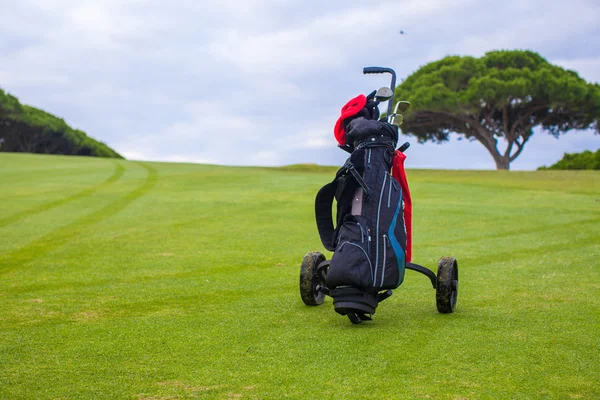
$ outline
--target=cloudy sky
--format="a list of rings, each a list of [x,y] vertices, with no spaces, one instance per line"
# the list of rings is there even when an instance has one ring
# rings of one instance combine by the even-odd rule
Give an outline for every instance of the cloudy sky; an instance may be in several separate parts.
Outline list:
[[[33,105],[65,119],[68,124],[111,146],[129,159],[201,162],[235,165],[282,165],[296,163],[341,164],[347,155],[337,148],[331,131],[343,104],[352,97],[390,83],[387,76],[362,75],[362,66],[373,65],[393,67],[401,79],[425,64],[451,54],[481,56],[488,50],[521,48],[535,50],[552,62],[575,71],[589,81],[600,81],[600,3],[596,0],[509,0],[501,1],[472,0],[308,1],[274,0],[173,0],[0,0],[0,87],[18,97],[22,103]],[[407,154],[409,168],[495,169],[493,159],[480,144],[454,140],[449,143],[419,145],[414,138],[404,138],[413,144]],[[558,139],[537,132],[511,167],[515,169],[531,169],[560,160],[563,153],[600,148],[600,136],[578,131]]]

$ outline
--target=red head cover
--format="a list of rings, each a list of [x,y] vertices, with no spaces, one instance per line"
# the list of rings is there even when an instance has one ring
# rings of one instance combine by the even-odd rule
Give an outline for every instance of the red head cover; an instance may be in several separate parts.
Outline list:
[[[366,106],[367,100],[365,96],[362,94],[352,99],[342,107],[340,116],[335,125],[334,131],[334,135],[339,144],[343,146],[346,144],[346,133],[343,124],[344,120],[357,114]]]

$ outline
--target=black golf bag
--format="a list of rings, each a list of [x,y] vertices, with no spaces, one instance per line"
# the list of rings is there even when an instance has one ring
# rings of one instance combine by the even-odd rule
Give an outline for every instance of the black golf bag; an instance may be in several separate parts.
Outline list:
[[[386,122],[360,116],[349,121],[346,126],[346,148],[352,154],[337,173],[334,180],[321,188],[316,197],[315,208],[317,225],[322,243],[327,250],[334,252],[326,276],[325,284],[334,303],[335,310],[342,315],[358,315],[361,320],[370,319],[370,315],[374,314],[379,302],[391,295],[391,289],[397,288],[403,281],[405,272],[407,237],[403,211],[404,205],[401,185],[390,173],[398,137],[398,127]],[[332,204],[335,197],[337,204],[337,216],[335,229],[332,218]]]
[[[390,73],[392,77],[390,87],[383,87],[367,96],[359,95],[343,106],[333,132],[340,148],[351,154],[332,182],[322,187],[317,194],[315,202],[316,221],[321,241],[326,249],[334,253],[330,261],[319,251],[307,252],[300,267],[300,293],[303,303],[309,306],[321,305],[327,295],[332,297],[335,311],[348,317],[354,325],[371,319],[379,303],[389,297],[393,290],[403,283],[406,268],[428,276],[436,293],[436,305],[439,312],[446,314],[454,312],[458,290],[458,264],[454,257],[442,257],[438,263],[437,276],[432,270],[412,262],[412,201],[404,166],[405,157],[404,152],[409,146],[408,142],[396,149],[398,138],[398,127],[403,121],[403,113],[409,109],[410,103],[406,101],[394,101],[396,75],[393,69],[381,67],[364,67],[363,74]],[[380,119],[378,107],[381,101],[388,101],[387,116]],[[337,202],[336,223],[334,227],[332,212],[334,198]]]

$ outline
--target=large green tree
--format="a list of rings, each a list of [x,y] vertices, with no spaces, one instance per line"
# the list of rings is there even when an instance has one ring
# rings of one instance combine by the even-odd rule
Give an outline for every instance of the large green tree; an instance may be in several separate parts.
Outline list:
[[[450,133],[457,133],[471,140],[478,140],[493,157],[498,169],[509,169],[509,165],[520,155],[537,126],[556,137],[571,130],[592,129],[600,133],[600,85],[587,82],[576,73],[551,64],[537,53],[531,51],[515,50],[487,52],[482,58],[450,56],[424,66],[408,77],[396,89],[396,99],[411,101],[411,109],[404,115],[403,132],[417,137],[420,142],[432,141],[439,142],[448,141]]]

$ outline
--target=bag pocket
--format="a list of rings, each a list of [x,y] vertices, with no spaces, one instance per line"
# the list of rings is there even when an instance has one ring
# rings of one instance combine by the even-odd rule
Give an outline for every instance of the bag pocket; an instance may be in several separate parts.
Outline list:
[[[387,190],[385,202],[386,207],[381,207],[380,222],[383,231],[382,240],[382,247],[379,252],[381,263],[376,275],[375,282],[378,289],[395,289],[403,282],[405,271],[405,262],[406,234],[403,213],[403,206],[402,191],[399,184],[393,177],[389,176],[390,180],[390,184]]]
[[[404,278],[404,250],[397,245],[395,250],[392,242],[395,238],[391,238],[386,235],[383,235],[383,269],[380,278],[377,282],[380,289],[395,289],[401,284]]]
[[[340,286],[350,286],[363,289],[371,287],[373,282],[372,267],[371,261],[369,255],[369,244],[368,229],[363,222],[349,221],[343,224],[339,231],[338,238],[338,244],[332,257],[329,269],[327,275],[326,284],[328,288],[333,289]]]

